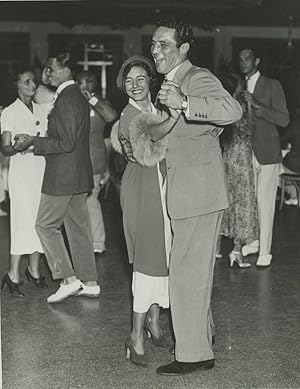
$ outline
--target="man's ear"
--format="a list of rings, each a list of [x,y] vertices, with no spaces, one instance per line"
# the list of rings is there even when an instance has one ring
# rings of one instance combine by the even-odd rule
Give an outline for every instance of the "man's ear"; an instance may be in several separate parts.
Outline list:
[[[72,74],[71,70],[67,67],[65,67],[64,69],[64,73],[68,79],[70,76],[72,79]]]
[[[257,68],[258,66],[259,65],[261,61],[260,58],[256,58],[255,60],[255,64]]]
[[[187,55],[188,52],[190,48],[190,44],[187,42],[185,43],[184,43],[180,46],[180,50],[183,55]]]

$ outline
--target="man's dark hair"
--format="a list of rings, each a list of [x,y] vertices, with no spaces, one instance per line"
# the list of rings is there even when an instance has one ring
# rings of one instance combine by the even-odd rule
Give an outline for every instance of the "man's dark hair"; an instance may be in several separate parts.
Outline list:
[[[63,67],[66,67],[70,69],[74,76],[78,67],[77,63],[70,51],[66,50],[63,51],[60,51],[53,55],[53,58],[56,58],[57,62]]]
[[[190,25],[176,19],[172,18],[160,21],[156,24],[157,29],[159,27],[164,27],[172,29],[175,29],[175,39],[177,43],[177,46],[180,47],[183,43],[187,43],[192,44],[194,40],[192,27]]]
[[[240,53],[243,51],[248,51],[252,52],[253,56],[255,59],[260,58],[261,58],[261,57],[256,49],[251,48],[247,47],[244,47],[246,48],[242,48],[239,52]]]

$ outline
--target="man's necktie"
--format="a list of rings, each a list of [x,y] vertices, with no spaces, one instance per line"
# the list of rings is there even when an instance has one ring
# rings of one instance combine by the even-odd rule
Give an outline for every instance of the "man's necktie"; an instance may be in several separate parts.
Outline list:
[[[247,122],[248,128],[251,132],[252,128],[252,107],[250,102],[247,102]],[[247,76],[244,81],[243,89],[246,91],[248,91],[248,83],[249,79]]]
[[[242,90],[247,91],[248,89],[248,78],[245,78],[242,82]]]

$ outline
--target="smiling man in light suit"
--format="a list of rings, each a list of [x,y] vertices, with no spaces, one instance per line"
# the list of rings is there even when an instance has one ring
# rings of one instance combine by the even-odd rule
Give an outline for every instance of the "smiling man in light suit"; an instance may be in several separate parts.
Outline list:
[[[223,211],[228,205],[222,156],[218,136],[222,131],[222,126],[238,121],[242,115],[241,106],[224,89],[219,81],[209,70],[193,66],[187,57],[193,38],[190,26],[171,20],[159,23],[153,35],[151,51],[158,73],[164,74],[168,80],[162,85],[157,98],[161,104],[180,113],[179,118],[168,136],[168,147],[165,158],[168,190],[167,197],[168,212],[171,219],[173,235],[173,244],[170,261],[170,298],[172,319],[176,343],[175,352],[175,361],[157,369],[157,373],[165,375],[180,375],[203,369],[211,369],[214,365],[214,355],[212,347],[213,326],[211,312],[211,297],[217,238]],[[152,126],[151,133],[154,142],[166,134],[163,125]]]

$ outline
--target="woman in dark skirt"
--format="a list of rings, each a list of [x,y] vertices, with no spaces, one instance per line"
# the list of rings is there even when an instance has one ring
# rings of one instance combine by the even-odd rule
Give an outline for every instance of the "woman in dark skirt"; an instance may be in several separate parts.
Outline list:
[[[150,87],[155,76],[154,64],[148,59],[140,56],[134,56],[125,61],[120,70],[117,80],[117,86],[128,95],[129,101],[122,113],[119,121],[118,136],[123,146],[129,141],[133,150],[134,159],[128,163],[122,178],[121,189],[121,204],[123,212],[123,222],[129,260],[133,265],[132,289],[133,297],[133,322],[131,335],[126,341],[127,356],[133,363],[146,366],[147,362],[145,357],[143,333],[145,328],[153,343],[158,346],[165,346],[166,342],[159,324],[159,307],[169,308],[168,281],[168,266],[172,235],[171,234],[170,222],[166,212],[165,195],[166,183],[160,170],[160,161],[164,158],[166,143],[166,138],[158,142],[152,142],[147,131],[147,124],[162,121],[151,101]],[[113,145],[118,144],[118,140],[112,140]],[[169,117],[164,120],[168,124]],[[174,122],[169,123],[171,129]]]

